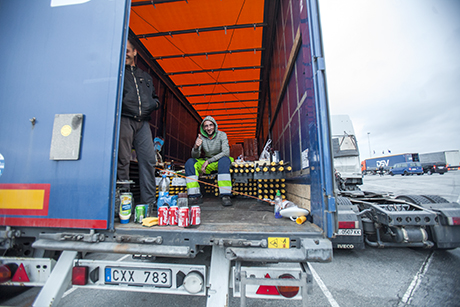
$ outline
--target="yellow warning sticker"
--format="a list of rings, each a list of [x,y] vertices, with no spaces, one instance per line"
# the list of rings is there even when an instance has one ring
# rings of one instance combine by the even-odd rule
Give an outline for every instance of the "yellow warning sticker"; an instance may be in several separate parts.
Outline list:
[[[269,248],[288,249],[290,246],[290,240],[289,238],[281,237],[269,237],[268,240],[268,248]]]

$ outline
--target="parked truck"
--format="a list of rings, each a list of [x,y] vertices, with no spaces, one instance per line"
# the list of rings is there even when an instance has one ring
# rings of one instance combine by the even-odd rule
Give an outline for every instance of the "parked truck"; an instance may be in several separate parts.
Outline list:
[[[454,170],[458,170],[460,166],[460,154],[458,150],[452,150],[448,151],[445,151],[428,153],[424,153],[419,155],[421,164],[422,164],[425,173],[429,174],[436,173],[443,174],[448,171],[448,169]]]
[[[460,204],[452,203],[437,195],[404,195],[392,196],[390,192],[386,193],[360,190],[351,188],[345,189],[339,187],[336,199],[338,216],[338,233],[332,240],[334,248],[343,249],[363,249],[367,245],[380,248],[389,247],[408,247],[450,249],[460,246]],[[382,158],[368,159],[362,162],[379,163],[389,165],[394,161],[418,161],[418,154],[404,154],[388,158],[383,162]],[[417,164],[421,162],[396,162],[395,166],[402,164]],[[355,166],[359,168],[359,156]],[[388,172],[393,173],[395,167]],[[347,123],[352,126],[352,122]]]
[[[382,167],[384,172],[388,172],[396,163],[407,162],[420,162],[419,155],[418,153],[403,153],[405,154],[400,154],[384,156],[373,158],[365,159],[362,164],[363,175],[371,174],[376,175]]]
[[[360,169],[358,143],[355,134],[352,122],[349,115],[332,115],[331,118],[332,140],[332,145],[336,182],[339,189],[344,190],[354,190],[359,189],[359,185],[362,185],[362,179],[363,175]]]
[[[0,212],[1,286],[42,286],[33,306],[56,306],[68,285],[84,288],[204,296],[208,306],[227,306],[229,290],[245,305],[246,297],[300,299],[306,306],[313,279],[307,262],[328,262],[332,260],[332,248],[360,248],[366,243],[379,246],[415,246],[453,248],[459,246],[460,208],[434,196],[420,199],[412,195],[396,200],[388,196],[350,191],[339,194],[335,184],[324,60],[317,1],[220,1],[206,0],[188,1],[60,0],[23,2],[11,0],[1,3],[0,24],[5,47],[1,58],[0,167]],[[309,220],[299,225],[287,218],[275,219],[270,201],[243,196],[234,198],[233,208],[222,207],[218,198],[207,198],[201,206],[201,224],[192,227],[162,226],[145,227],[132,221],[126,224],[118,223],[115,213],[118,195],[126,186],[116,180],[119,127],[123,89],[125,54],[128,36],[138,51],[137,65],[150,73],[162,105],[149,122],[153,135],[163,138],[162,156],[176,165],[185,164],[202,120],[206,115],[213,115],[233,145],[254,137],[263,145],[272,140],[272,146],[291,169],[284,177],[287,198],[297,205],[300,212],[310,211]],[[120,262],[88,257],[92,253],[135,255],[132,259]],[[209,252],[210,261],[198,256]]]

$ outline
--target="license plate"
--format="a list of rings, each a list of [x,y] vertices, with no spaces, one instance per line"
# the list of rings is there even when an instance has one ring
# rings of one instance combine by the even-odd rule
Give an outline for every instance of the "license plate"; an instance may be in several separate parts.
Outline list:
[[[360,236],[361,234],[361,229],[339,229],[338,231],[338,235],[353,236]]]
[[[146,285],[160,287],[171,287],[172,284],[171,279],[171,269],[152,269],[136,268],[114,267],[105,267],[105,284],[119,284],[136,285],[141,286]]]

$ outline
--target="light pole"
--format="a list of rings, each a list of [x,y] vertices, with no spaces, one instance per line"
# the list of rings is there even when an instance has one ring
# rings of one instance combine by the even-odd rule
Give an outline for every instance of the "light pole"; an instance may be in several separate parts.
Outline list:
[[[370,137],[370,132],[367,132],[368,140],[369,152],[369,156],[372,157],[371,152]]]

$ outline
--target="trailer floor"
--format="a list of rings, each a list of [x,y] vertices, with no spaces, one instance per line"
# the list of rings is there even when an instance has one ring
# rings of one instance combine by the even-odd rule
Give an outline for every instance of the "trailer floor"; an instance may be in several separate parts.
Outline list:
[[[131,218],[131,222],[127,224],[116,223],[115,226],[116,231],[173,231],[207,233],[287,233],[291,234],[295,233],[304,235],[311,234],[316,236],[323,232],[321,228],[314,224],[307,221],[300,225],[288,218],[275,219],[273,211],[273,206],[268,203],[247,198],[232,198],[233,205],[225,208],[218,197],[205,197],[203,202],[200,206],[201,210],[201,225],[184,228],[176,226],[161,226],[145,227],[140,224],[132,222],[133,218]]]

